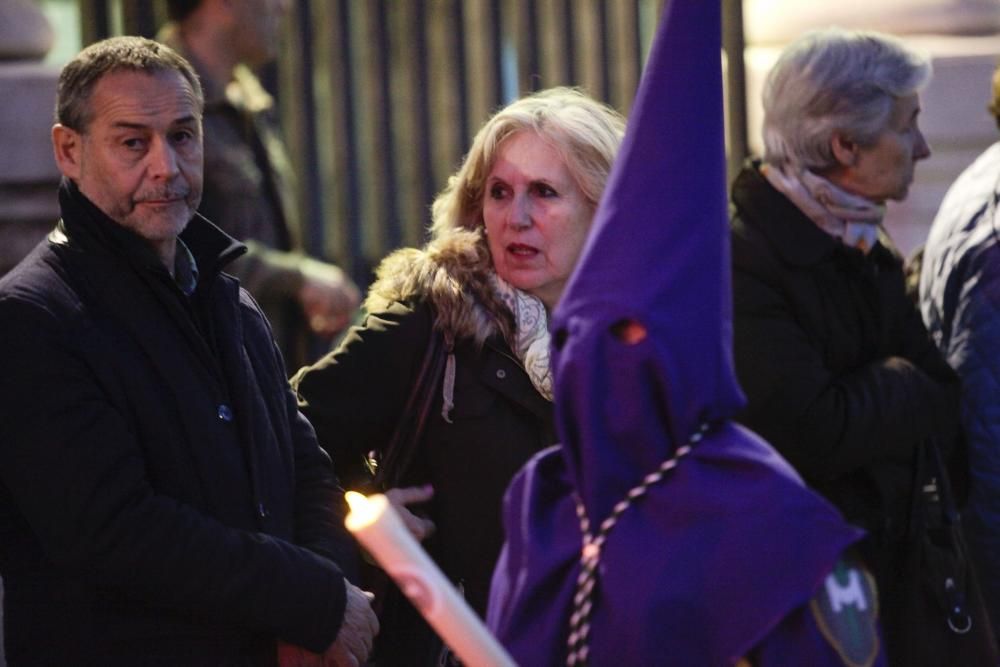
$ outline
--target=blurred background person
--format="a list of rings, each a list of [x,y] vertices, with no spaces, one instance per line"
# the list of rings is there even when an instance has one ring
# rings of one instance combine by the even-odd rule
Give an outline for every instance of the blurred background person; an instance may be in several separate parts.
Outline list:
[[[1000,398],[1000,316],[1000,242],[997,235],[997,203],[1000,196],[1000,141],[986,149],[958,178],[948,192],[935,219],[924,252],[920,283],[920,302],[925,324],[947,360],[962,378],[962,425],[968,440],[971,481],[969,502],[963,520],[996,635],[1000,627]],[[1000,66],[993,74],[991,111],[1000,126]]]
[[[433,204],[432,240],[423,248],[399,250],[384,261],[364,304],[368,314],[363,325],[350,329],[336,351],[292,378],[303,408],[332,457],[344,488],[365,488],[372,480],[365,463],[370,451],[382,459],[399,423],[408,423],[420,368],[436,345],[440,351],[426,392],[431,408],[408,455],[387,457],[383,465],[409,460],[405,468],[379,471],[400,488],[388,491],[396,502],[420,504],[419,517],[403,510],[412,529],[479,614],[484,616],[492,571],[503,540],[500,516],[501,497],[512,476],[534,453],[554,443],[548,321],[581,250],[623,132],[623,118],[615,111],[570,88],[555,88],[520,99],[495,114],[478,133],[465,160]],[[389,598],[384,606],[378,664],[426,664],[435,658],[434,639],[415,611],[396,593],[398,605]]]
[[[309,361],[309,332],[327,341],[347,327],[359,301],[359,291],[340,268],[302,254],[301,223],[295,197],[291,167],[273,117],[274,102],[251,70],[271,62],[277,56],[280,22],[290,4],[289,0],[167,0],[170,19],[158,38],[183,54],[196,68],[205,92],[205,186],[200,213],[249,246],[247,254],[231,266],[232,271],[260,303],[270,321],[289,368],[297,368]]]
[[[899,664],[924,664],[907,660],[908,637],[917,637],[928,628],[905,627],[906,601],[919,594],[922,583],[899,575],[905,558],[918,447],[935,438],[962,476],[958,419],[958,380],[931,342],[917,310],[905,294],[902,261],[880,224],[887,200],[904,200],[917,162],[931,155],[918,123],[921,89],[932,75],[929,61],[886,35],[828,29],[807,34],[786,48],[769,74],[763,93],[765,157],[743,169],[733,184],[732,252],[734,265],[735,355],[738,378],[750,402],[738,418],[773,444],[814,488],[833,502],[850,521],[869,531],[861,549],[877,580],[890,660]]]

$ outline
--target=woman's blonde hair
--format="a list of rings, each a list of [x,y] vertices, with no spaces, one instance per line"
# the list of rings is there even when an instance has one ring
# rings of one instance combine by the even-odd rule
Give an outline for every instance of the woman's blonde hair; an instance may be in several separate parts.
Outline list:
[[[485,183],[504,141],[514,134],[526,130],[534,131],[556,150],[588,202],[596,208],[624,133],[624,117],[612,108],[596,101],[576,88],[556,87],[526,96],[506,106],[492,116],[478,132],[461,166],[432,204],[432,235],[435,240],[457,229],[476,230],[484,226],[482,214]]]

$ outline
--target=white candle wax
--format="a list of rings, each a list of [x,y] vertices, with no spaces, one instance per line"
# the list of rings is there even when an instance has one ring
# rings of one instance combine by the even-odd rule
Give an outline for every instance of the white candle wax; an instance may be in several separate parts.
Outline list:
[[[444,641],[467,667],[516,667],[514,662],[406,528],[401,519],[384,495],[365,496],[355,492],[347,492],[346,497],[351,510],[345,520],[347,527],[389,575]]]

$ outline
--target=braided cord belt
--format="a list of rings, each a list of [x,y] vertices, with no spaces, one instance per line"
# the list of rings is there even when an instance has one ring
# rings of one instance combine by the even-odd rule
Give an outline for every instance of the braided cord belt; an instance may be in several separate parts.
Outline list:
[[[690,453],[694,444],[700,441],[709,428],[709,424],[703,422],[683,446],[679,447],[670,458],[661,463],[656,470],[644,477],[640,483],[627,492],[624,498],[615,505],[611,513],[601,522],[597,535],[591,534],[591,525],[580,497],[575,495],[576,512],[579,519],[583,542],[580,559],[581,569],[577,578],[567,646],[568,651],[566,664],[570,667],[586,665],[589,647],[590,616],[592,609],[592,598],[602,549],[610,532],[624,512],[637,500],[644,496],[650,488],[660,482],[668,472],[675,468],[679,460]]]

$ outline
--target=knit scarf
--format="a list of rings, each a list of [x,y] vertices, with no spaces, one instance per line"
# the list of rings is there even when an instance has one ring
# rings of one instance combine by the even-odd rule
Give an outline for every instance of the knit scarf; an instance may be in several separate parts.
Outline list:
[[[509,309],[514,315],[516,330],[512,347],[515,354],[522,364],[536,390],[548,401],[553,401],[552,376],[550,362],[550,336],[548,328],[548,317],[543,303],[537,298],[513,287],[494,273],[490,277],[491,285],[495,294]]]
[[[823,231],[845,244],[859,249],[866,255],[878,241],[878,228],[884,216],[885,208],[862,197],[847,192],[825,179],[806,169],[789,164],[783,166],[763,164],[760,171],[774,187],[787,197]]]

